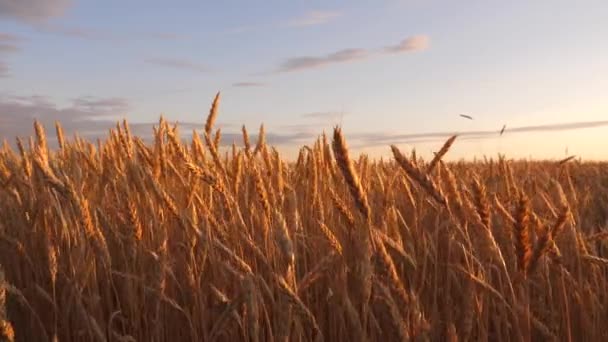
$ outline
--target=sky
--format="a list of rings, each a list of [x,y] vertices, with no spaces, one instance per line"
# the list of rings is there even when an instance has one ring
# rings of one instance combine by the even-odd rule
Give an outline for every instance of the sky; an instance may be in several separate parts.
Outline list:
[[[69,135],[75,133],[92,138],[101,136],[118,120],[126,117],[137,134],[149,135],[161,115],[172,122],[181,122],[183,136],[203,126],[213,96],[222,91],[218,125],[222,130],[224,143],[240,142],[240,127],[244,124],[253,134],[263,122],[270,142],[292,155],[302,144],[311,144],[319,134],[341,124],[351,150],[379,156],[390,154],[390,143],[431,156],[452,133],[460,135],[450,153],[451,158],[491,156],[500,153],[515,158],[561,158],[573,154],[585,159],[608,159],[608,22],[608,1],[438,1],[406,0],[368,1],[272,1],[126,0],[0,0],[0,140],[32,135],[34,118],[42,122],[51,136],[55,119],[60,121]]]

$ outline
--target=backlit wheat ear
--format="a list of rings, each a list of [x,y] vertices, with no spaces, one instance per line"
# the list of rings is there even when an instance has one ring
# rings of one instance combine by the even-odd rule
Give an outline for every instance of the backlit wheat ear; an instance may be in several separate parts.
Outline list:
[[[371,214],[371,210],[361,183],[350,159],[345,139],[340,128],[336,127],[334,130],[333,145],[333,149],[337,164],[342,173],[354,200],[359,210],[367,220]]]
[[[479,180],[475,178],[473,183],[474,197],[475,206],[482,222],[486,228],[491,229],[491,214],[489,206],[489,202],[487,196],[486,190],[483,184],[481,184]]]
[[[443,193],[442,193],[428,176],[424,174],[413,164],[405,157],[395,145],[390,145],[395,159],[400,167],[405,171],[407,175],[418,183],[434,200],[443,205],[447,207],[447,200]]]
[[[329,190],[329,194],[331,198],[334,205],[341,215],[346,221],[350,227],[353,227],[355,223],[355,219],[353,215],[344,202],[335,192],[334,190],[330,188]]]
[[[242,127],[242,129],[243,141],[245,150],[245,154],[249,157],[251,152],[251,146],[249,136],[246,128],[244,124]]]
[[[563,165],[572,160],[577,157],[575,156],[577,155],[574,155],[570,156],[559,161],[558,160],[558,165]]]
[[[256,155],[264,149],[266,145],[266,139],[265,128],[263,124],[261,124],[259,129],[258,138],[256,146],[253,152],[254,157]]]
[[[214,98],[205,125],[205,133],[209,135],[211,135],[214,124],[215,121],[218,113],[220,98],[220,92],[218,92]]]
[[[280,211],[276,210],[274,211],[275,229],[275,239],[279,247],[282,254],[287,261],[289,267],[293,266],[295,262],[295,256],[293,244],[287,226],[286,222],[283,216]]]
[[[323,222],[318,222],[321,231],[326,238],[330,246],[341,256],[343,255],[343,248],[337,237],[335,235],[331,230],[330,228],[326,226]]]
[[[8,285],[5,279],[4,270],[0,264],[0,340],[10,342],[15,342],[15,332],[11,323],[8,319],[7,314],[7,300],[7,291]]]
[[[320,329],[314,316],[309,309],[293,291],[289,286],[286,281],[282,278],[278,278],[278,286],[282,296],[292,305],[295,311],[303,320],[305,322],[310,325],[315,333],[316,337],[316,341],[322,341],[322,337],[323,335]]]
[[[46,163],[48,163],[48,148],[45,131],[41,123],[37,121],[34,122],[36,136],[37,148],[38,152],[42,158],[42,160]]]
[[[55,123],[57,137],[58,145],[61,150],[64,150],[65,148],[65,139],[63,129],[61,125],[57,120]]]
[[[528,265],[531,257],[531,246],[529,234],[529,230],[530,212],[528,200],[526,195],[522,193],[519,199],[514,217],[515,221],[514,228],[514,233],[513,235],[519,270],[524,271],[528,269]]]
[[[426,170],[427,174],[432,172],[435,167],[447,153],[453,144],[457,137],[457,135],[454,135],[447,140],[442,147],[439,152],[436,153],[434,158],[432,160],[428,166]]]
[[[214,137],[214,145],[217,150],[220,146],[221,138],[221,130],[222,129],[218,128]]]

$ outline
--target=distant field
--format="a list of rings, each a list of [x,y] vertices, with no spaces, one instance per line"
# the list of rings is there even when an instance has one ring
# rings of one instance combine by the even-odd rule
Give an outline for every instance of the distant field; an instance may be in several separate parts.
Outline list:
[[[161,120],[154,130],[155,142],[149,145],[130,133],[126,122],[119,126],[99,145],[80,139],[67,141],[57,124],[58,149],[49,151],[43,127],[35,123],[35,139],[18,142],[18,150],[5,146],[0,152],[0,335],[0,341],[409,341],[567,341],[608,341],[608,163],[511,161],[501,158],[473,163],[445,163],[440,160],[459,139],[449,139],[430,162],[421,160],[412,152],[392,147],[393,159],[380,162],[361,156],[355,160],[348,155],[347,134],[339,129],[302,148],[296,162],[286,162],[264,139],[263,130],[257,142],[250,142],[244,129],[242,147],[235,146],[225,154],[219,152],[220,132],[213,129],[220,96],[214,102],[202,134],[183,144],[177,128]]]

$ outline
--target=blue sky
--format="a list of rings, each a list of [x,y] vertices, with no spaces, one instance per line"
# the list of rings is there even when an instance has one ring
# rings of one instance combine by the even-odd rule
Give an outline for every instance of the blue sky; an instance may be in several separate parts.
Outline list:
[[[502,153],[515,157],[562,158],[567,151],[589,159],[607,158],[608,82],[608,4],[604,1],[424,1],[420,0],[366,1],[184,1],[0,0],[0,128],[0,137],[12,139],[12,135],[30,135],[32,118],[40,119],[49,127],[58,118],[70,130],[94,133],[111,125],[111,120],[126,117],[131,123],[155,123],[162,112],[167,119],[202,125],[215,91],[223,92],[219,123],[228,140],[244,124],[253,132],[262,122],[287,151],[299,144],[310,143],[314,136],[341,123],[352,148],[374,154],[388,154],[391,142],[429,154],[451,133],[463,134],[451,153],[455,157]],[[551,125],[590,122],[581,129],[581,125],[555,127]],[[505,135],[492,134],[507,125]],[[475,120],[462,119],[461,113],[471,115]]]

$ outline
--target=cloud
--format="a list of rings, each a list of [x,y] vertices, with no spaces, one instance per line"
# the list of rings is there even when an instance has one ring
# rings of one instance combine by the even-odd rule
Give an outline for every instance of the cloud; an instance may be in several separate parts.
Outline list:
[[[335,64],[364,59],[369,56],[369,52],[364,49],[345,49],[326,55],[327,56],[315,57],[307,56],[290,58],[283,62],[278,68],[278,72],[289,72],[296,71],[324,66],[330,64]]]
[[[121,32],[97,29],[93,28],[77,27],[64,26],[59,24],[51,23],[44,23],[36,25],[36,29],[43,33],[47,33],[86,40],[103,40],[116,42],[123,41],[138,41],[145,40],[174,41],[188,38],[190,36],[167,32],[155,32],[145,31],[135,32],[131,31],[127,32]]]
[[[297,135],[301,137],[305,137],[309,139],[313,139],[322,133],[324,129],[327,131],[331,129],[334,125],[329,125],[325,126],[317,123],[313,124],[302,124],[298,123],[296,124],[288,124],[269,127],[269,131],[278,131],[288,135]]]
[[[124,112],[129,109],[129,103],[127,99],[121,98],[103,98],[101,99],[89,96],[81,97],[73,100],[74,107],[85,111],[106,113],[111,112],[111,113]]]
[[[286,22],[286,26],[293,27],[300,27],[320,25],[325,24],[338,17],[342,16],[342,13],[337,11],[320,11],[311,11],[306,13],[302,16],[293,19]]]
[[[109,129],[115,127],[116,121],[126,116],[131,107],[129,101],[123,98],[98,98],[87,96],[76,98],[68,106],[60,107],[44,96],[0,96],[0,137],[8,139],[10,143],[18,136],[24,137],[33,135],[33,122],[36,118],[46,128],[49,141],[55,140],[54,124],[56,120],[60,122],[67,136],[78,135],[90,140],[106,137]],[[478,140],[499,138],[500,127],[495,130],[482,130],[454,132],[442,131],[407,134],[365,133],[347,134],[353,148],[366,148],[396,144],[406,144],[441,143],[454,134],[459,134],[459,140]],[[278,146],[298,146],[312,141],[325,129],[330,132],[332,127],[322,127],[322,125],[305,123],[281,126],[268,130],[267,139],[269,143]],[[515,127],[506,129],[505,135],[517,133],[552,132],[608,126],[608,120],[602,121],[576,122]],[[240,144],[242,137],[238,125],[228,123],[220,124],[222,131],[222,144],[229,145],[234,141]],[[156,122],[130,123],[132,133],[148,141],[152,134],[152,127]],[[183,138],[189,137],[192,130],[202,130],[204,122],[177,122]],[[323,112],[303,114],[306,117],[320,117]],[[250,135],[253,141],[257,140],[257,135]],[[325,112],[331,116],[333,112]],[[272,130],[282,132],[277,134]]]
[[[399,44],[385,47],[385,52],[394,54],[399,53],[418,51],[428,48],[430,41],[429,37],[425,35],[415,35],[417,36],[412,36],[402,40]]]
[[[185,39],[190,37],[186,35],[169,32],[143,32],[136,35],[142,38],[146,38],[172,41]]]
[[[22,38],[18,36],[12,34],[0,32],[0,55],[4,54],[5,53],[10,53],[19,51],[20,49],[17,44],[18,43],[23,40],[22,39]]]
[[[37,28],[43,32],[66,36],[74,38],[84,39],[89,40],[98,40],[111,39],[111,35],[94,29],[77,27],[69,27],[58,25],[41,25]]]
[[[407,143],[438,142],[443,141],[453,135],[458,134],[460,140],[469,140],[473,139],[477,140],[495,138],[499,137],[500,128],[493,130],[485,130],[452,132],[432,132],[409,134],[400,134],[396,135],[377,133],[369,133],[353,135],[361,141],[361,146],[375,146],[402,143]],[[525,133],[552,132],[572,130],[602,127],[608,126],[608,121],[590,121],[586,122],[576,122],[515,127],[511,128],[507,127],[505,131],[505,135],[513,133]]]
[[[0,32],[0,78],[10,77],[8,64],[2,59],[6,54],[10,53],[14,53],[20,51],[20,47],[16,44],[21,41],[21,37],[12,34]]]
[[[23,39],[18,36],[13,34],[0,32],[0,42],[18,42],[22,40]]]
[[[321,67],[326,65],[335,64],[367,59],[375,55],[405,53],[417,51],[425,49],[429,46],[429,37],[422,35],[417,35],[405,39],[396,45],[384,47],[379,51],[373,49],[353,48],[349,48],[337,51],[324,56],[307,56],[293,57],[286,60],[280,64],[276,71],[280,73],[297,71]]]
[[[581,129],[608,126],[608,121],[589,121],[585,122],[574,122],[557,124],[526,126],[511,128],[508,127],[505,129],[505,133],[538,132],[546,132],[559,131]]]
[[[165,58],[152,58],[144,60],[146,63],[153,64],[166,67],[181,69],[186,70],[200,72],[207,72],[208,68],[198,63],[196,63],[191,61],[179,59]]]
[[[51,146],[56,148],[56,133],[54,127],[55,121],[59,121],[67,137],[71,137],[76,134],[90,141],[107,137],[108,130],[114,128],[117,121],[126,116],[125,109],[130,108],[129,103],[126,99],[81,97],[74,100],[71,105],[61,108],[44,96],[0,96],[0,137],[13,143],[16,137],[28,137],[34,134],[33,126],[34,120],[38,120],[45,128]],[[277,146],[284,145],[298,145],[314,136],[313,134],[302,132],[296,132],[284,134],[276,134],[268,131],[266,138],[269,143]],[[241,125],[226,123],[218,123],[217,127],[222,127],[222,145],[230,145],[233,141],[238,144],[242,143]],[[158,123],[156,122],[132,123],[128,124],[132,133],[150,143],[153,132],[152,127]],[[190,138],[192,130],[203,131],[204,122],[177,122],[182,138]],[[250,134],[251,141],[256,141],[258,137],[256,134]],[[116,116],[116,120],[110,118]]]
[[[125,111],[131,107],[126,99],[114,98],[103,98],[83,97],[75,99],[70,106],[60,107],[44,96],[0,96],[0,138],[6,139],[11,143],[18,137],[28,137],[34,134],[33,126],[34,120],[38,120],[44,127],[51,146],[56,147],[56,133],[54,128],[55,122],[59,121],[67,137],[73,136],[75,134],[90,141],[107,137],[108,131],[116,126],[116,122],[127,116]],[[149,142],[153,132],[152,127],[158,122],[129,123],[131,132]],[[200,129],[205,123],[178,122],[183,136],[188,136],[193,129]],[[230,124],[217,124],[222,127],[230,127]]]
[[[260,26],[251,25],[249,26],[239,26],[227,29],[221,33],[228,34],[238,34],[255,31],[256,30],[262,27],[264,27],[260,25]]]
[[[38,23],[43,22],[51,18],[61,16],[68,9],[72,2],[71,0],[0,0],[0,18],[12,19],[32,23]]]
[[[0,43],[0,54],[5,53],[7,53],[16,52],[20,50],[16,45],[12,44],[10,44]]]
[[[304,132],[299,132],[284,134],[285,133],[278,134],[271,132],[266,132],[265,135],[266,142],[270,145],[275,146],[298,146],[304,143],[308,143],[317,136]],[[237,131],[231,132],[222,132],[220,144],[224,146],[230,146],[233,142],[237,144],[237,146],[242,146],[242,133]],[[181,122],[179,125],[182,138],[183,137],[191,137],[191,134],[182,128]],[[253,133],[248,136],[253,143],[258,140],[259,136],[258,134]],[[202,135],[202,130],[198,132]],[[200,124],[197,126],[200,128]]]
[[[233,87],[262,87],[266,85],[264,83],[254,82],[237,82],[232,84]]]
[[[0,61],[0,78],[8,77],[9,75],[9,69],[5,62]]]
[[[306,113],[299,115],[303,118],[312,119],[327,119],[334,120],[342,118],[345,114],[344,112],[332,111],[328,111],[324,112],[316,112]]]
[[[260,30],[261,29],[273,29],[289,27],[295,28],[313,26],[325,24],[342,16],[343,13],[336,11],[327,11],[316,10],[307,12],[300,16],[287,20],[276,22],[266,22],[241,26],[236,26],[223,31],[224,34],[238,34],[251,32]]]
[[[102,98],[84,97],[73,100],[71,105],[64,107],[60,107],[56,105],[45,96],[0,96],[0,137],[4,137],[10,140],[17,136],[30,136],[33,132],[33,121],[37,118],[47,129],[47,133],[52,136],[51,131],[55,121],[60,121],[68,134],[78,132],[83,136],[98,136],[104,133],[115,124],[115,120],[103,119],[111,115],[124,115],[124,111],[129,108],[128,101],[124,99],[112,98]]]

